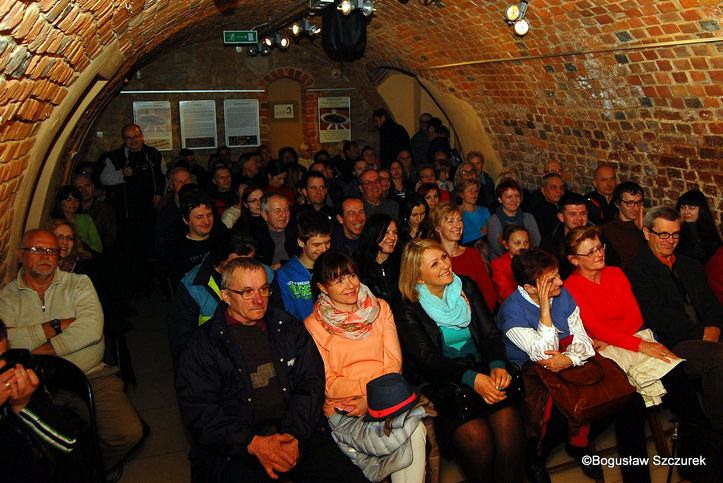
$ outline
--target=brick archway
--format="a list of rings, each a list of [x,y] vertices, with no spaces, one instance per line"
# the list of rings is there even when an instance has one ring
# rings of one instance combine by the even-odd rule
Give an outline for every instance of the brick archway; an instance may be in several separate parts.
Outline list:
[[[299,83],[302,89],[300,112],[304,142],[310,146],[316,152],[320,147],[316,123],[316,106],[318,94],[307,90],[314,85],[314,79],[309,73],[297,68],[282,67],[269,72],[258,84],[259,89],[264,91],[258,94],[261,137],[263,143],[269,144],[270,119],[271,113],[268,98],[268,87],[275,81],[282,79],[290,79]]]

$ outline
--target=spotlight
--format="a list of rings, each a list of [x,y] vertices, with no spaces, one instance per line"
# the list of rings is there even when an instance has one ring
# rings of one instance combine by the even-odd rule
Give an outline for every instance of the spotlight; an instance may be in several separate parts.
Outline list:
[[[305,18],[302,22],[302,26],[303,30],[307,35],[312,36],[318,35],[321,31],[321,28],[313,23],[307,18]]]
[[[504,17],[509,25],[514,25],[514,30],[517,36],[523,36],[527,34],[529,30],[529,25],[525,17],[528,6],[528,0],[521,0],[518,6],[514,4],[507,7],[504,13]]]
[[[278,33],[277,33],[275,37],[275,41],[277,46],[281,49],[284,50],[288,48],[290,44],[290,40],[288,36]]]
[[[271,52],[271,48],[266,42],[259,44],[258,51],[261,55],[266,56],[270,54]]]
[[[259,46],[257,45],[252,45],[247,48],[247,55],[251,56],[249,57],[254,57],[258,55],[259,53]]]
[[[270,49],[271,48],[274,46],[274,39],[271,37],[265,37],[262,42],[265,45]]]
[[[514,30],[517,35],[522,37],[523,36],[527,34],[529,30],[529,25],[527,21],[528,20],[522,19],[517,21],[514,24]]]
[[[509,5],[505,11],[505,18],[506,18],[508,22],[513,22],[517,20],[519,18],[520,14],[520,10],[519,6],[515,5]]]
[[[297,22],[296,22],[294,23],[293,23],[290,29],[292,33],[293,36],[297,37],[302,33],[303,29],[302,30],[302,25]]]
[[[351,12],[355,7],[352,3],[351,0],[343,0],[338,4],[337,9],[341,11],[344,16],[349,15]]]

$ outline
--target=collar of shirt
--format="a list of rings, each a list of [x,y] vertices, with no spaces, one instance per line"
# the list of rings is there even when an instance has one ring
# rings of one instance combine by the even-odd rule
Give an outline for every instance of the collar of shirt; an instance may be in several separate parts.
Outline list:
[[[676,260],[676,256],[673,254],[668,258],[662,257],[656,254],[655,253],[656,258],[662,263],[669,269],[672,270],[672,268]]]

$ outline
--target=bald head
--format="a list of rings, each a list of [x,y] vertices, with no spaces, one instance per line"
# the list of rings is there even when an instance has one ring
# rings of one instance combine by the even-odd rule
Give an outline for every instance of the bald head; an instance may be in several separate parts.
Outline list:
[[[23,277],[27,284],[31,279],[36,285],[52,281],[52,276],[58,265],[58,240],[52,232],[42,229],[36,229],[26,232],[22,237],[20,246],[17,252],[17,256],[23,267]]]
[[[561,176],[562,170],[562,166],[560,162],[556,160],[550,160],[544,165],[543,170],[543,175],[551,173],[555,173]]]
[[[612,167],[605,165],[600,165],[595,170],[593,178],[593,185],[597,192],[609,199],[611,198],[616,187],[617,183],[615,172]]]

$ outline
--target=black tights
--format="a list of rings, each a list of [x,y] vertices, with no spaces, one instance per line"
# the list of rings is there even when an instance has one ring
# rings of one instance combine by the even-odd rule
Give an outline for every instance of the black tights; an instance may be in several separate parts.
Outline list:
[[[524,433],[522,423],[517,411],[514,407],[506,407],[486,417],[472,420],[457,428],[453,435],[453,443],[458,457],[458,461],[468,479],[475,482],[518,482],[523,480],[523,461]]]

